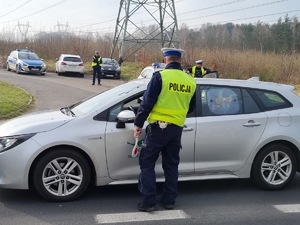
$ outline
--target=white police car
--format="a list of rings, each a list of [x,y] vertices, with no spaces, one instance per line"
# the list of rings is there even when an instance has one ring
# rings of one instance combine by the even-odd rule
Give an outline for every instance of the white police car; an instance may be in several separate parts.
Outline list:
[[[46,65],[41,58],[37,57],[39,56],[31,50],[23,49],[17,49],[13,51],[12,51],[8,57],[6,63],[6,67],[8,71],[12,70],[17,71],[15,72],[19,74],[22,73],[29,73],[36,74],[45,75],[46,71]]]
[[[145,78],[151,78],[154,72],[159,71],[164,69],[166,65],[163,63],[156,62],[154,63],[151,64],[153,65],[145,67],[142,71],[140,75],[139,74],[138,79]]]

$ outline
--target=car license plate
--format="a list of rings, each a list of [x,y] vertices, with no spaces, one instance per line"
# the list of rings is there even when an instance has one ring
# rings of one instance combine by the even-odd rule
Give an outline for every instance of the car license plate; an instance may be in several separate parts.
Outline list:
[[[31,70],[39,71],[38,70],[40,69],[36,68],[32,68]]]

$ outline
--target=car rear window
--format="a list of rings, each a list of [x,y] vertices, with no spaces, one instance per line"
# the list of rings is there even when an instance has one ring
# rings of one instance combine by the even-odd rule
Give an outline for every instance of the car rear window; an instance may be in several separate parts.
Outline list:
[[[65,57],[64,56],[63,61],[76,62],[82,62],[81,58],[75,57]]]

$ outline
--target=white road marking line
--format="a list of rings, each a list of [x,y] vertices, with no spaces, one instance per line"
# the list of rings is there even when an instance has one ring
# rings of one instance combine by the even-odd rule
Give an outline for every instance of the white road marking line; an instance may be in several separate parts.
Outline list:
[[[95,219],[98,224],[108,223],[106,224],[113,223],[130,222],[149,221],[164,220],[183,219],[190,218],[190,216],[186,214],[183,210],[167,210],[163,211],[156,211],[148,213],[149,212],[139,212],[123,213],[103,214],[99,214],[95,216]]]
[[[273,205],[276,209],[284,213],[299,213],[300,211],[300,204],[288,204],[286,205]]]

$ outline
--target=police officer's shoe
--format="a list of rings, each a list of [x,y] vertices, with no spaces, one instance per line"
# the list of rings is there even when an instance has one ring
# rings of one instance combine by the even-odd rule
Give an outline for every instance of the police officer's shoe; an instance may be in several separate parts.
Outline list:
[[[151,212],[157,210],[156,206],[155,205],[151,206],[147,206],[143,205],[142,201],[141,203],[138,203],[137,208],[139,211],[146,212]]]
[[[160,205],[165,208],[165,209],[170,210],[174,209],[174,204],[168,203],[160,202]]]

